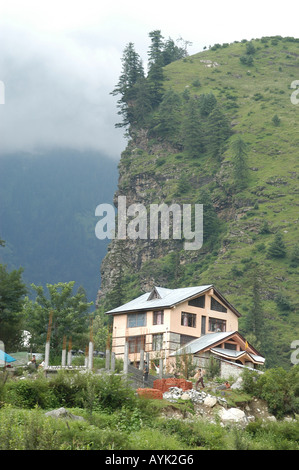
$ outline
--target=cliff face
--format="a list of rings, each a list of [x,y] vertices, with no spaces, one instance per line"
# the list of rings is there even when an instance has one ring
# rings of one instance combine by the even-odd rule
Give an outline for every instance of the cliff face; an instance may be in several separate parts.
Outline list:
[[[214,283],[243,314],[240,324],[241,332],[258,336],[256,330],[248,322],[253,309],[260,309],[266,327],[264,337],[259,339],[273,364],[274,358],[280,356],[280,363],[289,364],[290,343],[299,336],[296,314],[298,307],[298,253],[296,249],[298,237],[298,119],[299,105],[292,104],[290,86],[295,77],[299,78],[299,42],[290,38],[265,38],[253,41],[254,51],[247,65],[246,43],[236,43],[214,48],[169,65],[164,70],[164,88],[180,96],[179,122],[175,134],[161,134],[162,111],[155,109],[149,117],[147,128],[130,127],[131,137],[119,163],[119,181],[114,203],[117,207],[118,196],[126,196],[127,207],[133,204],[141,204],[148,209],[151,204],[204,204],[204,245],[198,250],[184,250],[184,239],[174,239],[164,240],[141,239],[112,240],[101,268],[102,284],[98,299],[99,305],[104,304],[113,290],[121,292],[122,303],[151,288],[153,284],[169,287],[174,287]],[[200,102],[201,98],[212,94],[216,97],[218,107],[229,123],[230,130],[215,151],[213,143],[218,142],[222,121],[215,126],[217,116],[202,113],[198,133],[203,132],[204,149],[197,152],[188,150],[187,133],[187,107],[191,99]],[[246,177],[240,173],[236,177],[236,147],[233,142],[239,137],[246,143]],[[276,256],[271,253],[271,246],[279,235],[282,239],[284,254]],[[259,285],[259,308],[255,303],[253,292],[256,281]]]

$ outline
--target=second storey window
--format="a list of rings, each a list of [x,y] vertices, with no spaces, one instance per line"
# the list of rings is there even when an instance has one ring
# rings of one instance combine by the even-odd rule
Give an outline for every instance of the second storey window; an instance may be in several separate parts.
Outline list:
[[[226,330],[226,321],[224,320],[213,318],[209,318],[209,331],[218,332],[225,332]]]
[[[182,312],[181,315],[181,324],[182,326],[193,327],[195,328],[196,326],[196,314],[186,313],[187,312]]]
[[[153,325],[159,325],[164,324],[164,311],[155,311],[153,315]]]
[[[128,328],[137,327],[141,327],[146,326],[146,313],[144,312],[142,313],[138,313],[128,314],[127,319],[127,326]]]

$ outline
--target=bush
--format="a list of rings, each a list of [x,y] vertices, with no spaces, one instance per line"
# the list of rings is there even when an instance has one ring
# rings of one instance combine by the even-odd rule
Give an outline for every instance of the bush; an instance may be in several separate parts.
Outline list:
[[[256,396],[266,401],[270,412],[274,414],[279,419],[288,414],[294,414],[299,412],[299,389],[298,385],[299,373],[299,366],[295,366],[289,371],[284,370],[282,367],[267,370],[264,374],[257,376],[257,374],[246,371],[242,374],[243,380],[243,390]]]
[[[37,406],[45,409],[55,407],[59,404],[54,393],[49,389],[48,382],[43,376],[38,376],[35,380],[29,379],[14,381],[8,381],[4,389],[4,398],[5,402],[19,408],[31,409]]]

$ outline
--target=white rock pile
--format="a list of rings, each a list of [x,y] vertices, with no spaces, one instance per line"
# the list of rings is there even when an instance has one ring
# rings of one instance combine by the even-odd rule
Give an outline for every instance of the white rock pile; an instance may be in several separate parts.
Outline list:
[[[172,402],[176,402],[179,400],[190,400],[195,403],[199,404],[203,404],[211,408],[217,404],[217,403],[225,407],[227,406],[227,402],[225,398],[221,397],[216,397],[202,390],[201,391],[197,391],[193,389],[188,390],[184,391],[180,388],[176,387],[170,387],[169,390],[163,393],[163,399]]]

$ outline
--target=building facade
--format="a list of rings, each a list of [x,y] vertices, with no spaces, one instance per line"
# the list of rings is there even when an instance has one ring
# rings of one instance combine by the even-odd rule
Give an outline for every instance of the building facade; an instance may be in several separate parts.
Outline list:
[[[140,360],[140,352],[148,353],[150,359],[157,359],[161,358],[167,360],[169,356],[196,339],[216,333],[236,332],[238,328],[238,319],[241,315],[224,297],[213,285],[207,285],[193,287],[173,289],[154,287],[151,292],[145,294],[121,306],[105,313],[113,316],[112,350],[117,358],[124,359],[125,345],[127,343],[129,358],[130,362],[138,365]],[[230,348],[236,347],[231,343]]]

